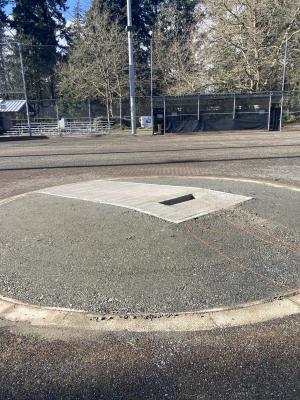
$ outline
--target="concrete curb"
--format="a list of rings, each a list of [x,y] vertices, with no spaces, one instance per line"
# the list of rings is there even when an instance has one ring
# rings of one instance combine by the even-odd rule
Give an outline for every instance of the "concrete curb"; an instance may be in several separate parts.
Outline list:
[[[265,322],[280,318],[292,316],[300,313],[300,294],[295,294],[288,297],[281,297],[270,302],[259,302],[242,305],[233,309],[225,309],[165,315],[127,315],[123,316],[109,315],[99,315],[88,313],[83,311],[51,307],[42,307],[23,303],[16,300],[0,296],[0,318],[8,322],[24,322],[36,327],[69,328],[102,332],[184,332],[207,331],[217,329],[221,329]]]

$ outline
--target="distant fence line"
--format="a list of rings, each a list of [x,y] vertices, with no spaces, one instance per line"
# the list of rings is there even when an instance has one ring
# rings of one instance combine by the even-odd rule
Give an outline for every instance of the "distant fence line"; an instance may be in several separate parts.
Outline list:
[[[155,125],[159,125],[163,132],[185,130],[184,121],[189,121],[185,129],[189,129],[193,124],[195,130],[205,130],[205,126],[214,130],[222,130],[222,125],[233,126],[231,120],[241,120],[242,116],[248,115],[250,119],[255,117],[260,119],[261,123],[256,125],[262,129],[270,129],[272,115],[272,107],[280,104],[282,97],[281,92],[266,92],[262,93],[242,94],[237,93],[227,94],[199,94],[175,96],[136,97],[137,121],[138,126],[141,126],[141,117],[151,117]],[[66,102],[61,99],[51,100],[28,100],[29,114],[29,122],[24,108],[11,116],[11,125],[7,133],[20,135],[29,133],[36,134],[102,133],[115,128],[130,127],[130,101],[128,97],[112,99],[108,116],[105,99],[97,99],[80,102]],[[284,109],[283,122],[295,122],[300,121],[300,93],[284,93]],[[218,120],[218,124],[214,127],[211,122]],[[195,121],[201,121],[201,129],[200,123],[196,126]],[[244,129],[248,129],[246,124]]]

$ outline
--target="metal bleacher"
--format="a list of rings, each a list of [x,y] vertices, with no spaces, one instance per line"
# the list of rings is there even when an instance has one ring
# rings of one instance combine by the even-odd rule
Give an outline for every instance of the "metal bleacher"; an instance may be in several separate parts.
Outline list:
[[[44,135],[48,136],[55,135],[70,135],[77,134],[81,135],[86,134],[104,134],[110,131],[114,125],[114,121],[105,121],[97,122],[97,124],[90,124],[89,122],[72,120],[67,120],[64,125],[64,127],[60,127],[56,121],[46,122],[31,122],[29,130],[28,124],[22,123],[17,123],[12,126],[6,133],[7,135],[14,136],[26,136],[30,133],[35,136]]]

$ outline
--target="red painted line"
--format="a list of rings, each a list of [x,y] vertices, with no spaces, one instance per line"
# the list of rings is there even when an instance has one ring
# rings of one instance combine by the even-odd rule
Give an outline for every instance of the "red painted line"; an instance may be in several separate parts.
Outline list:
[[[239,230],[250,235],[255,238],[260,240],[268,244],[277,245],[285,248],[299,255],[300,255],[300,247],[296,245],[294,245],[280,238],[262,230],[254,227],[252,225],[250,229],[246,228],[236,224],[234,222],[227,220],[228,224],[229,223],[235,227]],[[252,230],[256,231],[261,234],[273,239],[273,241],[268,240],[259,235],[252,231]],[[278,242],[279,243],[274,243],[274,240]]]
[[[279,237],[273,235],[267,232],[262,231],[262,230],[255,227],[253,227],[251,228],[260,233],[270,237],[271,239],[275,240],[281,244],[285,247],[299,255],[300,255],[300,246],[298,246],[288,242],[285,240]]]
[[[272,284],[272,285],[281,287],[290,291],[297,290],[277,281],[269,276],[259,272],[255,270],[251,267],[246,264],[241,262],[241,261],[227,255],[204,239],[200,237],[193,232],[193,228],[191,224],[187,224],[187,233],[195,240],[203,244],[212,251],[228,261],[232,264],[238,267],[242,270],[250,272],[255,275],[261,279],[266,281]]]

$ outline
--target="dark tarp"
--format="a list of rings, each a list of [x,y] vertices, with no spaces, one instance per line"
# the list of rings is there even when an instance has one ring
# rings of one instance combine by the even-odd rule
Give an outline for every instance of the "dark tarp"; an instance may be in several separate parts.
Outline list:
[[[166,119],[166,132],[171,133],[190,132],[213,131],[225,131],[236,130],[257,129],[255,130],[264,129],[268,129],[268,113],[237,114],[234,120],[231,115],[204,115],[199,120],[193,116],[168,116]]]
[[[182,132],[195,132],[204,131],[203,122],[202,120],[199,121],[193,117],[175,117],[174,116],[166,118],[166,132],[175,132],[173,133]]]
[[[234,121],[235,130],[254,129],[259,130],[268,129],[268,113],[242,114],[237,113],[236,115],[236,119]]]
[[[282,94],[275,92],[265,92],[263,93],[218,94],[174,96],[158,96],[153,98],[154,132],[171,132],[178,133],[182,132],[221,131],[248,130],[268,130],[269,112],[271,110],[270,119],[270,130],[278,130],[280,123],[280,105]],[[198,121],[198,114],[200,117]]]

